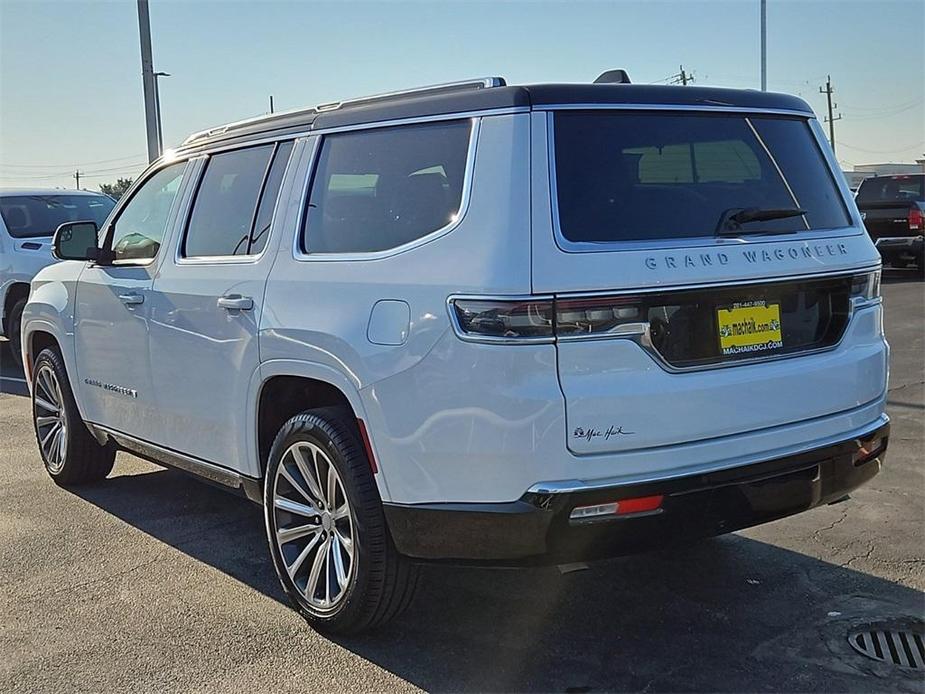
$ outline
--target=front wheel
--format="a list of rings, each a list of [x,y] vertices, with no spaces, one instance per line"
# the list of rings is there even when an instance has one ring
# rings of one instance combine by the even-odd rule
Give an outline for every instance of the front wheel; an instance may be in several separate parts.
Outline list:
[[[114,467],[115,451],[113,447],[100,445],[87,428],[81,418],[71,390],[62,358],[54,349],[48,348],[41,351],[34,363],[33,372],[32,403],[34,427],[42,459],[47,472],[58,485],[67,486],[97,481],[106,477]]]
[[[266,526],[271,555],[280,581],[292,605],[318,630],[341,634],[354,633],[384,624],[405,609],[411,600],[417,581],[417,568],[397,552],[388,533],[379,495],[368,461],[351,421],[336,409],[318,409],[297,415],[284,424],[273,443],[265,478],[264,501]]]

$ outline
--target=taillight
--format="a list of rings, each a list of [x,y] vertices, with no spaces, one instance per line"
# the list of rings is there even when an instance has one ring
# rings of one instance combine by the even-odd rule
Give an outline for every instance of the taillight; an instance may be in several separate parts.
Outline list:
[[[878,270],[859,274],[852,276],[851,293],[851,298],[863,301],[872,301],[880,297],[880,288],[881,272]]]
[[[643,309],[637,297],[617,297],[594,297],[574,299],[556,299],[555,304],[555,313],[556,319],[555,332],[558,337],[575,337],[582,336],[589,337],[639,334],[645,331]]]
[[[494,342],[550,342],[556,338],[600,337],[642,334],[645,330],[644,310],[638,298],[618,296],[614,297],[591,297],[576,299],[553,299],[549,298],[502,300],[470,299],[452,299],[451,308],[458,334],[465,339]]]
[[[554,320],[553,303],[551,299],[500,300],[466,299],[454,299],[451,306],[460,337],[486,341],[551,342],[554,337]]]
[[[925,220],[923,220],[923,213],[918,207],[912,206],[908,214],[908,225],[910,231],[922,230],[925,225]]]

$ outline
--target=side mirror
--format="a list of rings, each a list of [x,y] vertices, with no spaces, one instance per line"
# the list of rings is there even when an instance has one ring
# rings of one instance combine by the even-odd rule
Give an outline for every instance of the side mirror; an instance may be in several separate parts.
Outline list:
[[[53,255],[60,260],[97,260],[100,255],[98,244],[99,229],[96,223],[92,221],[78,221],[64,223],[57,228],[53,238]]]

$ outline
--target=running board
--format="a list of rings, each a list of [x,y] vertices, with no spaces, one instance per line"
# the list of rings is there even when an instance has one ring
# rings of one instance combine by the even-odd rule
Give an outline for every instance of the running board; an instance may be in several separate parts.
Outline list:
[[[233,490],[244,495],[249,499],[262,504],[262,489],[260,481],[240,474],[228,469],[133,437],[97,424],[86,423],[98,440],[112,440],[121,449],[155,464],[177,469],[194,475],[204,480]]]

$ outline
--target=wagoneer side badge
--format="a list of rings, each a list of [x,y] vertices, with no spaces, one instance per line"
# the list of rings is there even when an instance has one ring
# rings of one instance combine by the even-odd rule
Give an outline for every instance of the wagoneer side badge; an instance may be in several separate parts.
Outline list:
[[[88,378],[83,381],[88,385],[95,386],[114,393],[134,398],[137,398],[137,391],[123,386],[101,382],[95,379],[90,379]]]

